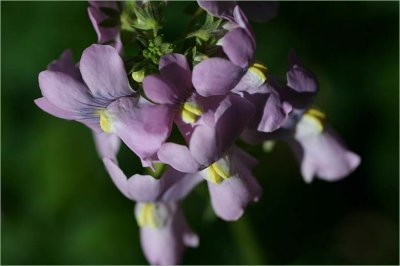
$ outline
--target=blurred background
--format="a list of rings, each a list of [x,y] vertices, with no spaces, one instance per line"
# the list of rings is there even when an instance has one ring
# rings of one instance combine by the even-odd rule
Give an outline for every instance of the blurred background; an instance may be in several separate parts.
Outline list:
[[[205,184],[197,188],[183,204],[190,225],[200,236],[200,248],[187,250],[182,263],[187,264],[399,264],[399,64],[399,2],[281,2],[278,16],[266,24],[253,24],[257,39],[257,57],[268,66],[271,72],[284,77],[287,65],[286,60],[289,49],[294,48],[307,66],[318,76],[321,88],[316,104],[328,114],[329,121],[341,135],[351,149],[362,156],[361,166],[349,177],[337,183],[329,183],[317,180],[310,185],[304,183],[293,155],[285,143],[278,143],[272,153],[265,153],[260,146],[247,149],[261,161],[253,172],[264,188],[263,198],[256,204],[250,205],[242,218],[238,222],[228,223],[216,218],[211,209]],[[90,131],[81,124],[52,117],[35,106],[33,100],[41,96],[37,80],[38,73],[67,48],[71,48],[77,61],[85,48],[97,40],[87,15],[87,2],[1,2],[2,43],[1,80],[2,93],[1,108],[2,173],[1,238],[2,264],[147,264],[140,247],[138,229],[133,213],[133,203],[123,197],[113,185],[96,153]],[[176,36],[190,18],[182,14],[188,2],[170,2],[166,16],[168,22],[164,32],[167,39]],[[124,146],[119,157],[128,174],[141,171],[137,159]]]

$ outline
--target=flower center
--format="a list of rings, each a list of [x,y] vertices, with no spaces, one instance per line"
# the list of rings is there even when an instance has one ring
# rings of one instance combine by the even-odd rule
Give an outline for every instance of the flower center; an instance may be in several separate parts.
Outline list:
[[[111,120],[109,116],[106,112],[106,110],[99,110],[98,113],[100,116],[100,126],[103,131],[107,133],[110,133],[112,129],[112,125]]]
[[[316,109],[311,108],[306,111],[303,116],[304,118],[309,120],[309,122],[313,123],[315,128],[319,133],[323,131],[325,126],[326,119],[326,115],[320,111]]]
[[[203,111],[200,105],[193,101],[186,101],[182,106],[181,112],[181,116],[183,121],[188,124],[194,123],[198,118],[200,116],[203,114]]]
[[[248,70],[252,73],[256,75],[259,80],[260,78],[261,83],[264,83],[267,79],[266,75],[268,68],[264,65],[260,63],[255,63],[251,65]]]
[[[326,117],[325,114],[320,111],[316,109],[308,109],[303,115],[296,127],[296,136],[299,137],[303,137],[312,136],[317,134],[321,134],[324,130],[326,121]]]
[[[151,203],[137,203],[138,205],[135,214],[137,222],[140,227],[147,226],[153,228],[160,228],[164,226],[168,217],[169,213],[167,206],[163,204]]]
[[[219,184],[225,180],[230,178],[233,175],[232,166],[228,158],[227,157],[223,158],[222,158],[211,165],[207,168],[202,171],[203,175],[204,178],[213,183],[218,184]]]

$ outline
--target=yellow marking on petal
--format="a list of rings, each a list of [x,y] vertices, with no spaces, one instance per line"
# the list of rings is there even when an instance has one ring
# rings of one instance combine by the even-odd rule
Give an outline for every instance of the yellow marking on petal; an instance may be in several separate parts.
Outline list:
[[[218,184],[219,184],[223,181],[230,178],[232,175],[230,168],[229,162],[226,158],[222,158],[208,167],[206,170],[207,180],[208,180],[213,183]]]
[[[183,122],[187,123],[188,124],[194,123],[196,121],[196,117],[195,114],[194,114],[190,112],[185,109],[182,109],[181,114],[181,115]]]
[[[263,84],[267,79],[266,74],[268,70],[268,68],[264,65],[259,63],[255,63],[251,65],[248,70],[257,75],[257,76],[262,82]]]
[[[203,114],[203,110],[202,109],[197,103],[193,102],[185,102],[183,106],[184,109],[194,114],[199,116]]]
[[[312,121],[316,128],[319,133],[323,132],[325,126],[326,116],[325,114],[320,111],[316,109],[311,108],[306,111],[303,116],[310,121]]]
[[[182,120],[186,123],[194,123],[197,119],[197,118],[203,114],[203,110],[202,109],[196,102],[188,101],[184,103],[182,107],[181,114]]]
[[[206,169],[207,179],[209,181],[215,184],[220,184],[223,180],[223,178],[215,171],[214,167],[211,167],[214,165],[212,165]]]
[[[154,228],[158,228],[160,226],[157,220],[156,213],[156,208],[155,204],[151,203],[142,203],[141,206],[140,210],[137,217],[137,221],[140,227],[147,226]]]
[[[100,116],[100,126],[103,131],[107,133],[110,133],[112,128],[112,124],[109,116],[107,115],[105,110],[99,110],[98,113]]]

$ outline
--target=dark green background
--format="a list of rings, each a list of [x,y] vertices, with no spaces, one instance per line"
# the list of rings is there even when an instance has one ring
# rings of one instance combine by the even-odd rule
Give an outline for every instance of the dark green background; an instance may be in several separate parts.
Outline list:
[[[201,238],[199,249],[188,249],[182,263],[189,264],[398,264],[399,122],[399,52],[399,2],[281,2],[279,17],[268,23],[254,25],[257,38],[257,57],[267,65],[272,73],[285,75],[287,50],[294,47],[305,63],[318,76],[321,88],[316,104],[329,115],[329,120],[353,150],[362,156],[361,166],[345,180],[335,183],[316,181],[309,186],[303,182],[291,151],[283,144],[278,144],[272,153],[264,154],[260,147],[249,149],[260,161],[254,172],[264,188],[264,195],[260,202],[249,206],[243,218],[234,223],[224,222],[215,217],[211,210],[205,185],[200,186],[184,203],[188,219]],[[77,61],[84,48],[97,40],[87,16],[87,2],[1,2],[2,74],[2,139],[2,218],[2,264],[146,264],[140,248],[137,225],[133,213],[133,203],[123,197],[113,185],[95,151],[90,131],[80,124],[55,118],[41,111],[34,105],[33,100],[41,96],[37,80],[38,73],[52,60],[58,57],[64,49],[71,48]],[[177,35],[189,18],[181,13],[187,2],[170,2],[167,13],[168,24],[164,32],[169,39]],[[120,158],[129,173],[141,171],[136,158],[124,147]]]

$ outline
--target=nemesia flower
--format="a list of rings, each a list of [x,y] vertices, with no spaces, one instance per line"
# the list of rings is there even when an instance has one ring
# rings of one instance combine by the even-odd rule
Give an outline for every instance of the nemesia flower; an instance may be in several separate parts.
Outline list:
[[[172,166],[176,169],[183,172],[195,172],[208,166],[220,158],[220,156],[228,150],[236,139],[241,133],[245,125],[253,114],[253,106],[246,100],[234,95],[223,97],[211,97],[205,98],[197,94],[192,85],[191,80],[191,71],[186,58],[183,55],[177,54],[164,55],[160,60],[160,75],[148,75],[143,81],[144,92],[149,99],[168,109],[169,121],[174,120],[190,147],[173,143],[166,143],[161,146],[157,153],[160,160]],[[210,145],[204,145],[205,142]]]
[[[187,30],[179,40],[171,40],[163,34],[165,2],[145,1],[123,5],[115,1],[89,1],[88,13],[99,42],[85,49],[78,65],[74,61],[70,51],[66,51],[39,74],[39,85],[43,96],[34,101],[40,108],[53,116],[82,123],[92,130],[97,151],[117,189],[126,197],[135,202],[135,217],[140,229],[141,245],[146,259],[152,264],[179,264],[186,247],[198,247],[199,240],[186,221],[180,204],[200,182],[207,182],[211,204],[216,216],[227,221],[239,220],[248,205],[260,199],[263,190],[251,171],[258,161],[235,144],[239,137],[247,143],[256,144],[266,141],[283,140],[290,146],[299,162],[303,179],[308,183],[317,178],[328,181],[336,181],[351,173],[360,163],[360,157],[348,149],[327,123],[325,114],[312,106],[319,88],[316,76],[306,68],[293,51],[288,54],[289,68],[286,76],[287,82],[282,85],[277,78],[267,72],[267,67],[255,60],[256,38],[247,17],[256,21],[270,20],[277,12],[277,2],[229,1],[197,1],[198,5],[210,14],[202,26],[198,24],[197,10]],[[135,174],[128,178],[119,167],[117,156],[122,141],[141,159],[143,167],[151,167],[159,178],[148,175]],[[183,145],[169,140],[174,122],[183,140]],[[154,169],[159,163],[167,168]],[[123,44],[126,48],[127,56],[122,53]],[[125,37],[120,39],[121,26]],[[127,48],[136,45],[137,50]]]
[[[141,175],[135,174],[128,179],[115,162],[105,157],[103,161],[114,183],[121,192],[129,199],[137,201],[135,209],[135,216],[140,229],[141,244],[145,255],[149,262],[154,265],[170,265],[179,263],[186,247],[197,247],[199,241],[197,236],[189,227],[180,208],[179,203],[202,179],[194,175],[181,173],[172,168],[168,168],[161,178],[157,179],[149,175]]]
[[[79,66],[75,63],[73,59],[71,50],[67,50],[62,53],[59,60],[55,60],[49,64],[47,68],[49,71],[60,72],[64,73],[77,80],[83,82],[79,69]],[[120,142],[119,138],[113,134],[102,133],[98,133],[92,132],[95,140],[96,148],[100,157],[101,158],[105,157],[114,158],[119,150]],[[74,115],[66,111],[58,108],[50,103],[45,97],[41,97],[43,98],[36,99],[35,102],[41,109],[57,117],[64,119],[71,119]]]
[[[117,1],[100,1],[88,0],[89,5],[88,10],[89,17],[97,35],[99,44],[108,44],[113,46],[120,54],[123,48],[120,36],[120,28],[118,22],[121,11]],[[112,26],[106,26],[102,24],[108,21],[114,21],[118,25]]]
[[[301,165],[301,172],[304,179],[307,183],[311,182],[314,176],[327,181],[336,181],[350,174],[360,163],[360,157],[346,148],[343,143],[330,126],[326,125],[326,119],[325,114],[318,110],[310,107],[318,90],[318,83],[313,73],[306,69],[293,50],[289,54],[289,70],[287,74],[287,85],[278,91],[282,94],[276,98],[272,104],[276,106],[281,106],[288,103],[293,109],[286,118],[281,120],[275,126],[275,130],[270,133],[263,133],[253,129],[246,129],[242,135],[243,138],[246,142],[255,144],[267,140],[272,140],[281,139],[286,141],[293,150]]]
[[[215,212],[219,217],[225,220],[230,221],[238,220],[242,215],[247,205],[252,201],[257,202],[260,196],[261,196],[262,190],[256,179],[251,173],[251,168],[257,164],[257,160],[237,147],[232,147],[223,157],[207,168],[198,173],[207,181],[212,205]]]
[[[360,157],[346,148],[341,140],[330,126],[325,124],[325,114],[315,109],[308,109],[297,124],[294,133],[294,141],[289,139],[289,143],[301,164],[301,172],[306,182],[309,183],[312,181],[314,176],[327,181],[336,181],[350,174],[361,162]]]
[[[169,128],[164,125],[168,123],[168,118],[164,107],[154,105],[143,98],[136,96],[129,84],[122,61],[117,52],[112,46],[92,45],[83,52],[80,63],[80,78],[78,79],[69,73],[49,70],[44,71],[39,74],[39,84],[44,97],[35,101],[41,109],[53,115],[66,119],[79,121],[92,129],[97,133],[103,132],[116,134],[120,138],[141,158],[144,165],[149,166],[152,159],[161,144],[169,134]]]

